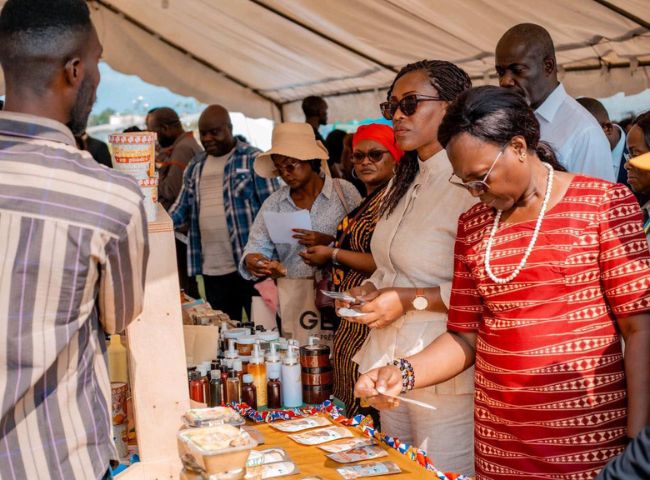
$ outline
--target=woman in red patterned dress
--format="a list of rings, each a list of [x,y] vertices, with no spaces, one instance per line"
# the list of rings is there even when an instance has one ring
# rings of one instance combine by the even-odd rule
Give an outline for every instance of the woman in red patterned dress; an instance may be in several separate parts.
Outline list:
[[[439,139],[447,150],[456,178],[449,179],[483,201],[460,217],[455,250],[455,268],[447,332],[420,353],[401,362],[400,368],[391,366],[368,372],[357,383],[356,392],[380,409],[390,407],[396,402],[379,392],[392,394],[445,381],[475,363],[475,445],[477,479],[590,479],[642,429],[649,420],[650,353],[650,259],[637,202],[627,187],[580,175],[556,171],[549,165],[556,161],[551,149],[539,142],[539,125],[532,110],[518,94],[496,87],[480,87],[462,94],[450,108],[439,130]],[[621,334],[627,346],[622,356]]]

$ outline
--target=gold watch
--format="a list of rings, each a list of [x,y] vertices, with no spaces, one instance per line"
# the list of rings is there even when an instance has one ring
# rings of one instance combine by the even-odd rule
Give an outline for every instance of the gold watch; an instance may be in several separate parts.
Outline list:
[[[416,288],[416,297],[412,300],[412,305],[415,310],[419,311],[423,311],[427,309],[429,304],[428,300],[425,295],[424,289],[420,288]]]

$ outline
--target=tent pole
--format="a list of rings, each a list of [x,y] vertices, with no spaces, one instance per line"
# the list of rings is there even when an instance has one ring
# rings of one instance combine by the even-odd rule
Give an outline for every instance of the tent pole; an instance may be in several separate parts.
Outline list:
[[[594,0],[595,2],[604,7],[631,21],[648,30],[650,30],[650,23],[641,18],[634,15],[626,10],[615,5],[606,0]]]

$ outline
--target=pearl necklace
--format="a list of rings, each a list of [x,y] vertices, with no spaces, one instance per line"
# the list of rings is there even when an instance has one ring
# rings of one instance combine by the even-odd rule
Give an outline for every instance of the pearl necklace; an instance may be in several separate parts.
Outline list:
[[[485,266],[486,271],[490,279],[497,284],[505,284],[515,279],[524,267],[530,254],[535,245],[548,204],[551,195],[554,171],[550,164],[542,162],[548,171],[547,184],[545,195],[532,237],[528,246],[519,264],[511,274],[505,278],[499,278],[493,273],[490,264],[490,259],[493,241],[502,215],[502,210],[497,210],[492,229],[488,240],[486,249]]]

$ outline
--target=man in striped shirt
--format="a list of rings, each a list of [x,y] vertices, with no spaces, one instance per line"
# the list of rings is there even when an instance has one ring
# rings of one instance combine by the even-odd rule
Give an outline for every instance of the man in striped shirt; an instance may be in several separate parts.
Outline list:
[[[97,479],[109,477],[109,462],[117,453],[112,441],[110,406],[111,389],[107,371],[105,333],[120,332],[142,309],[145,268],[148,256],[146,222],[140,193],[135,181],[96,163],[88,153],[76,149],[73,133],[83,132],[99,81],[98,62],[102,50],[84,0],[8,0],[0,13],[0,57],[6,84],[6,109],[0,113],[0,479]]]

